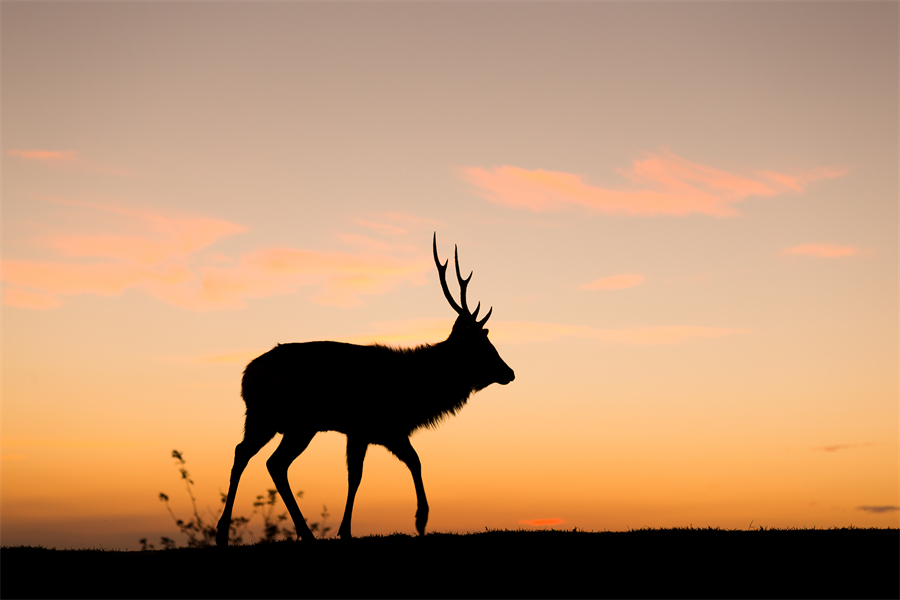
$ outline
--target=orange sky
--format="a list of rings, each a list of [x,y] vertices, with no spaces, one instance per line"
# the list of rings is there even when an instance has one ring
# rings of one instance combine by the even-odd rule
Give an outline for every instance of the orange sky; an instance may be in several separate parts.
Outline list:
[[[445,257],[457,243],[463,270],[475,270],[468,297],[493,308],[489,335],[517,380],[479,392],[460,415],[414,436],[431,508],[429,531],[556,526],[593,530],[680,526],[763,527],[897,526],[900,513],[898,378],[898,8],[896,3],[340,3],[2,3],[2,472],[0,535],[3,544],[137,548],[139,538],[178,534],[157,497],[165,491],[180,517],[189,509],[170,450],[183,451],[202,505],[216,508],[244,422],[238,382],[245,363],[280,342],[326,339],[405,345],[443,340],[453,324],[430,254],[433,231]],[[414,532],[415,493],[406,467],[381,448],[370,451],[354,514],[354,534]],[[289,472],[312,522],[326,504],[336,530],[346,492],[343,435],[320,434]],[[250,515],[252,498],[273,486],[263,465],[277,440],[250,463],[238,495],[236,514]]]

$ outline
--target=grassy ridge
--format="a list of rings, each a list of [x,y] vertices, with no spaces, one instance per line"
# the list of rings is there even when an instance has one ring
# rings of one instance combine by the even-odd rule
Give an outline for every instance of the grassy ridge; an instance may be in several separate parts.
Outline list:
[[[133,552],[6,547],[0,550],[1,569],[0,594],[3,598],[34,597],[764,597],[871,598],[900,596],[900,529],[767,530],[667,529],[623,532],[536,531],[491,531],[474,534],[430,534],[423,538],[402,535],[372,536],[347,541],[285,542],[248,546]]]

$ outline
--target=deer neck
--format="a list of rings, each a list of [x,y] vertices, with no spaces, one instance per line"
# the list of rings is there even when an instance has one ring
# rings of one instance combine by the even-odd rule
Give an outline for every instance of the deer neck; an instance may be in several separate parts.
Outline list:
[[[428,361],[432,367],[433,381],[440,382],[437,388],[441,406],[454,407],[454,412],[464,404],[475,390],[474,380],[466,367],[469,360],[464,347],[451,338],[432,347],[434,357]]]

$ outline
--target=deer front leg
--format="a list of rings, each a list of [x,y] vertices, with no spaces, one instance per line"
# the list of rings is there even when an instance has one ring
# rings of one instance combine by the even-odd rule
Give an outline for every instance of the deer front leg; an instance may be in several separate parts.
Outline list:
[[[352,538],[351,527],[352,512],[356,494],[361,481],[364,460],[368,444],[348,435],[347,446],[348,488],[348,495],[345,509],[341,524],[338,531],[338,536],[342,539],[348,539]]]
[[[293,496],[287,476],[287,472],[290,465],[308,445],[315,434],[314,430],[312,433],[286,433],[283,437],[281,443],[266,463],[269,472],[277,489],[283,500],[294,523],[298,537],[304,540],[315,540],[315,536],[309,528]]]
[[[385,447],[407,465],[412,475],[417,496],[416,528],[420,536],[425,536],[425,528],[428,519],[429,509],[424,489],[421,473],[421,466],[419,458],[407,437],[403,437],[396,440]]]
[[[249,461],[273,436],[274,432],[270,434],[245,435],[244,440],[235,447],[235,458],[230,478],[229,489],[223,511],[217,525],[216,545],[223,547],[228,546],[233,507],[240,478]]]

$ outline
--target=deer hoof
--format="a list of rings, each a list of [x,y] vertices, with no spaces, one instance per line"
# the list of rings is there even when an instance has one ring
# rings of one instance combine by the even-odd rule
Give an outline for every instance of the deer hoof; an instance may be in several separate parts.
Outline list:
[[[425,523],[417,521],[416,526],[417,531],[420,537],[425,535]]]
[[[216,547],[227,547],[229,542],[228,535],[228,530],[226,529],[224,533],[220,532],[217,532],[216,539]]]
[[[428,517],[428,509],[421,511],[423,510],[417,511],[416,518],[416,528],[420,536],[425,536],[425,527],[427,523]]]

